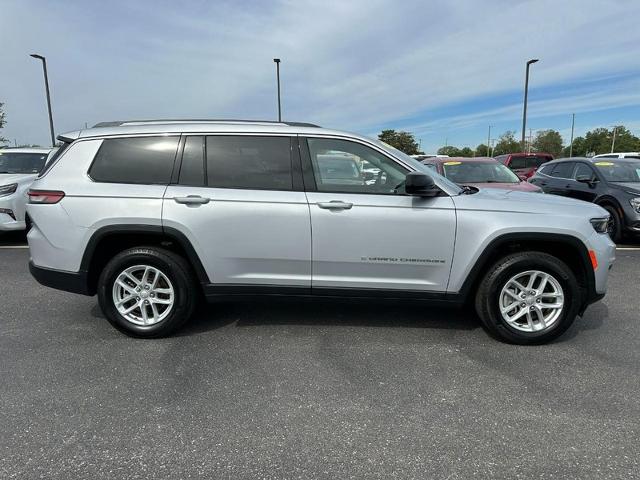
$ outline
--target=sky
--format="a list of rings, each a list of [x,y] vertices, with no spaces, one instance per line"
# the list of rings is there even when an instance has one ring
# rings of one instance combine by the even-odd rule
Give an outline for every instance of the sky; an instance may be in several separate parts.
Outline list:
[[[278,119],[274,57],[282,58],[281,71],[283,120],[314,122],[323,126],[375,136],[383,129],[392,128],[413,132],[426,153],[445,145],[474,146],[487,141],[488,125],[492,125],[492,138],[510,129],[520,137],[525,66],[527,59],[540,58],[531,68],[527,130],[558,129],[568,143],[571,129],[571,114],[575,112],[575,136],[593,128],[624,124],[640,136],[640,0],[526,0],[396,0],[160,1],[76,1],[0,0],[0,102],[4,102],[7,124],[0,134],[13,142],[46,145],[50,140],[41,63],[29,57],[34,51],[47,57],[56,134],[104,121],[155,118],[219,118]]]

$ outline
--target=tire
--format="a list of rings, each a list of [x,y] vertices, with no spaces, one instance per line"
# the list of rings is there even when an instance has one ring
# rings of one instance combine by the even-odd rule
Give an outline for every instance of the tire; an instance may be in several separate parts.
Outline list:
[[[609,213],[611,218],[608,227],[608,232],[610,237],[614,243],[618,243],[622,237],[622,220],[615,206],[608,205],[604,205],[603,208]]]
[[[582,293],[574,273],[566,264],[556,257],[542,252],[531,251],[507,255],[493,264],[483,279],[476,293],[475,307],[484,328],[495,338],[508,343],[527,345],[547,343],[563,334],[571,325],[578,314],[582,301]],[[514,279],[524,287],[529,287],[528,281],[534,274],[529,272],[538,272],[532,287],[523,292],[510,281]],[[503,314],[500,307],[508,308],[514,305],[512,309]],[[543,278],[548,279],[542,287]],[[518,313],[524,315],[517,318]]]
[[[190,317],[194,310],[197,298],[195,280],[189,264],[180,256],[167,250],[155,247],[134,247],[121,252],[109,261],[99,277],[97,289],[99,304],[108,321],[116,328],[129,336],[141,338],[155,338],[169,335],[181,327]],[[115,300],[124,302],[119,310]]]

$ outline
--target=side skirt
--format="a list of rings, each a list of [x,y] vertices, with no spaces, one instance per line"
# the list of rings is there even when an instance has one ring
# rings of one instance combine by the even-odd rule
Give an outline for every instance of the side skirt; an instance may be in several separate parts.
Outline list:
[[[414,290],[379,289],[373,288],[369,289],[347,288],[294,286],[272,285],[217,284],[208,284],[203,286],[205,296],[208,301],[214,301],[222,298],[237,297],[262,297],[266,296],[287,297],[331,298],[352,299],[399,300],[425,301],[431,303],[440,303],[449,305],[458,304],[463,304],[465,300],[462,295],[443,292],[429,292]]]

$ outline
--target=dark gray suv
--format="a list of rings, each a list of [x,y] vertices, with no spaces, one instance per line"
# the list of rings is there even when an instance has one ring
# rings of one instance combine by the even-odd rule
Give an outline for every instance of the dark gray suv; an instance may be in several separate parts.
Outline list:
[[[640,234],[640,160],[627,158],[612,159],[596,158],[582,158],[578,157],[552,161],[542,166],[529,181],[542,188],[544,192],[564,196],[595,203],[601,206],[610,213],[609,234],[614,241],[619,241],[624,233]]]

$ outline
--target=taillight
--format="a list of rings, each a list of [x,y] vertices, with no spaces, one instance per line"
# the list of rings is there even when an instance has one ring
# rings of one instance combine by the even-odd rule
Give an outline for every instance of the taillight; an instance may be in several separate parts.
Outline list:
[[[29,203],[34,204],[53,204],[57,203],[64,198],[65,194],[63,191],[36,190],[31,189],[28,191]]]

